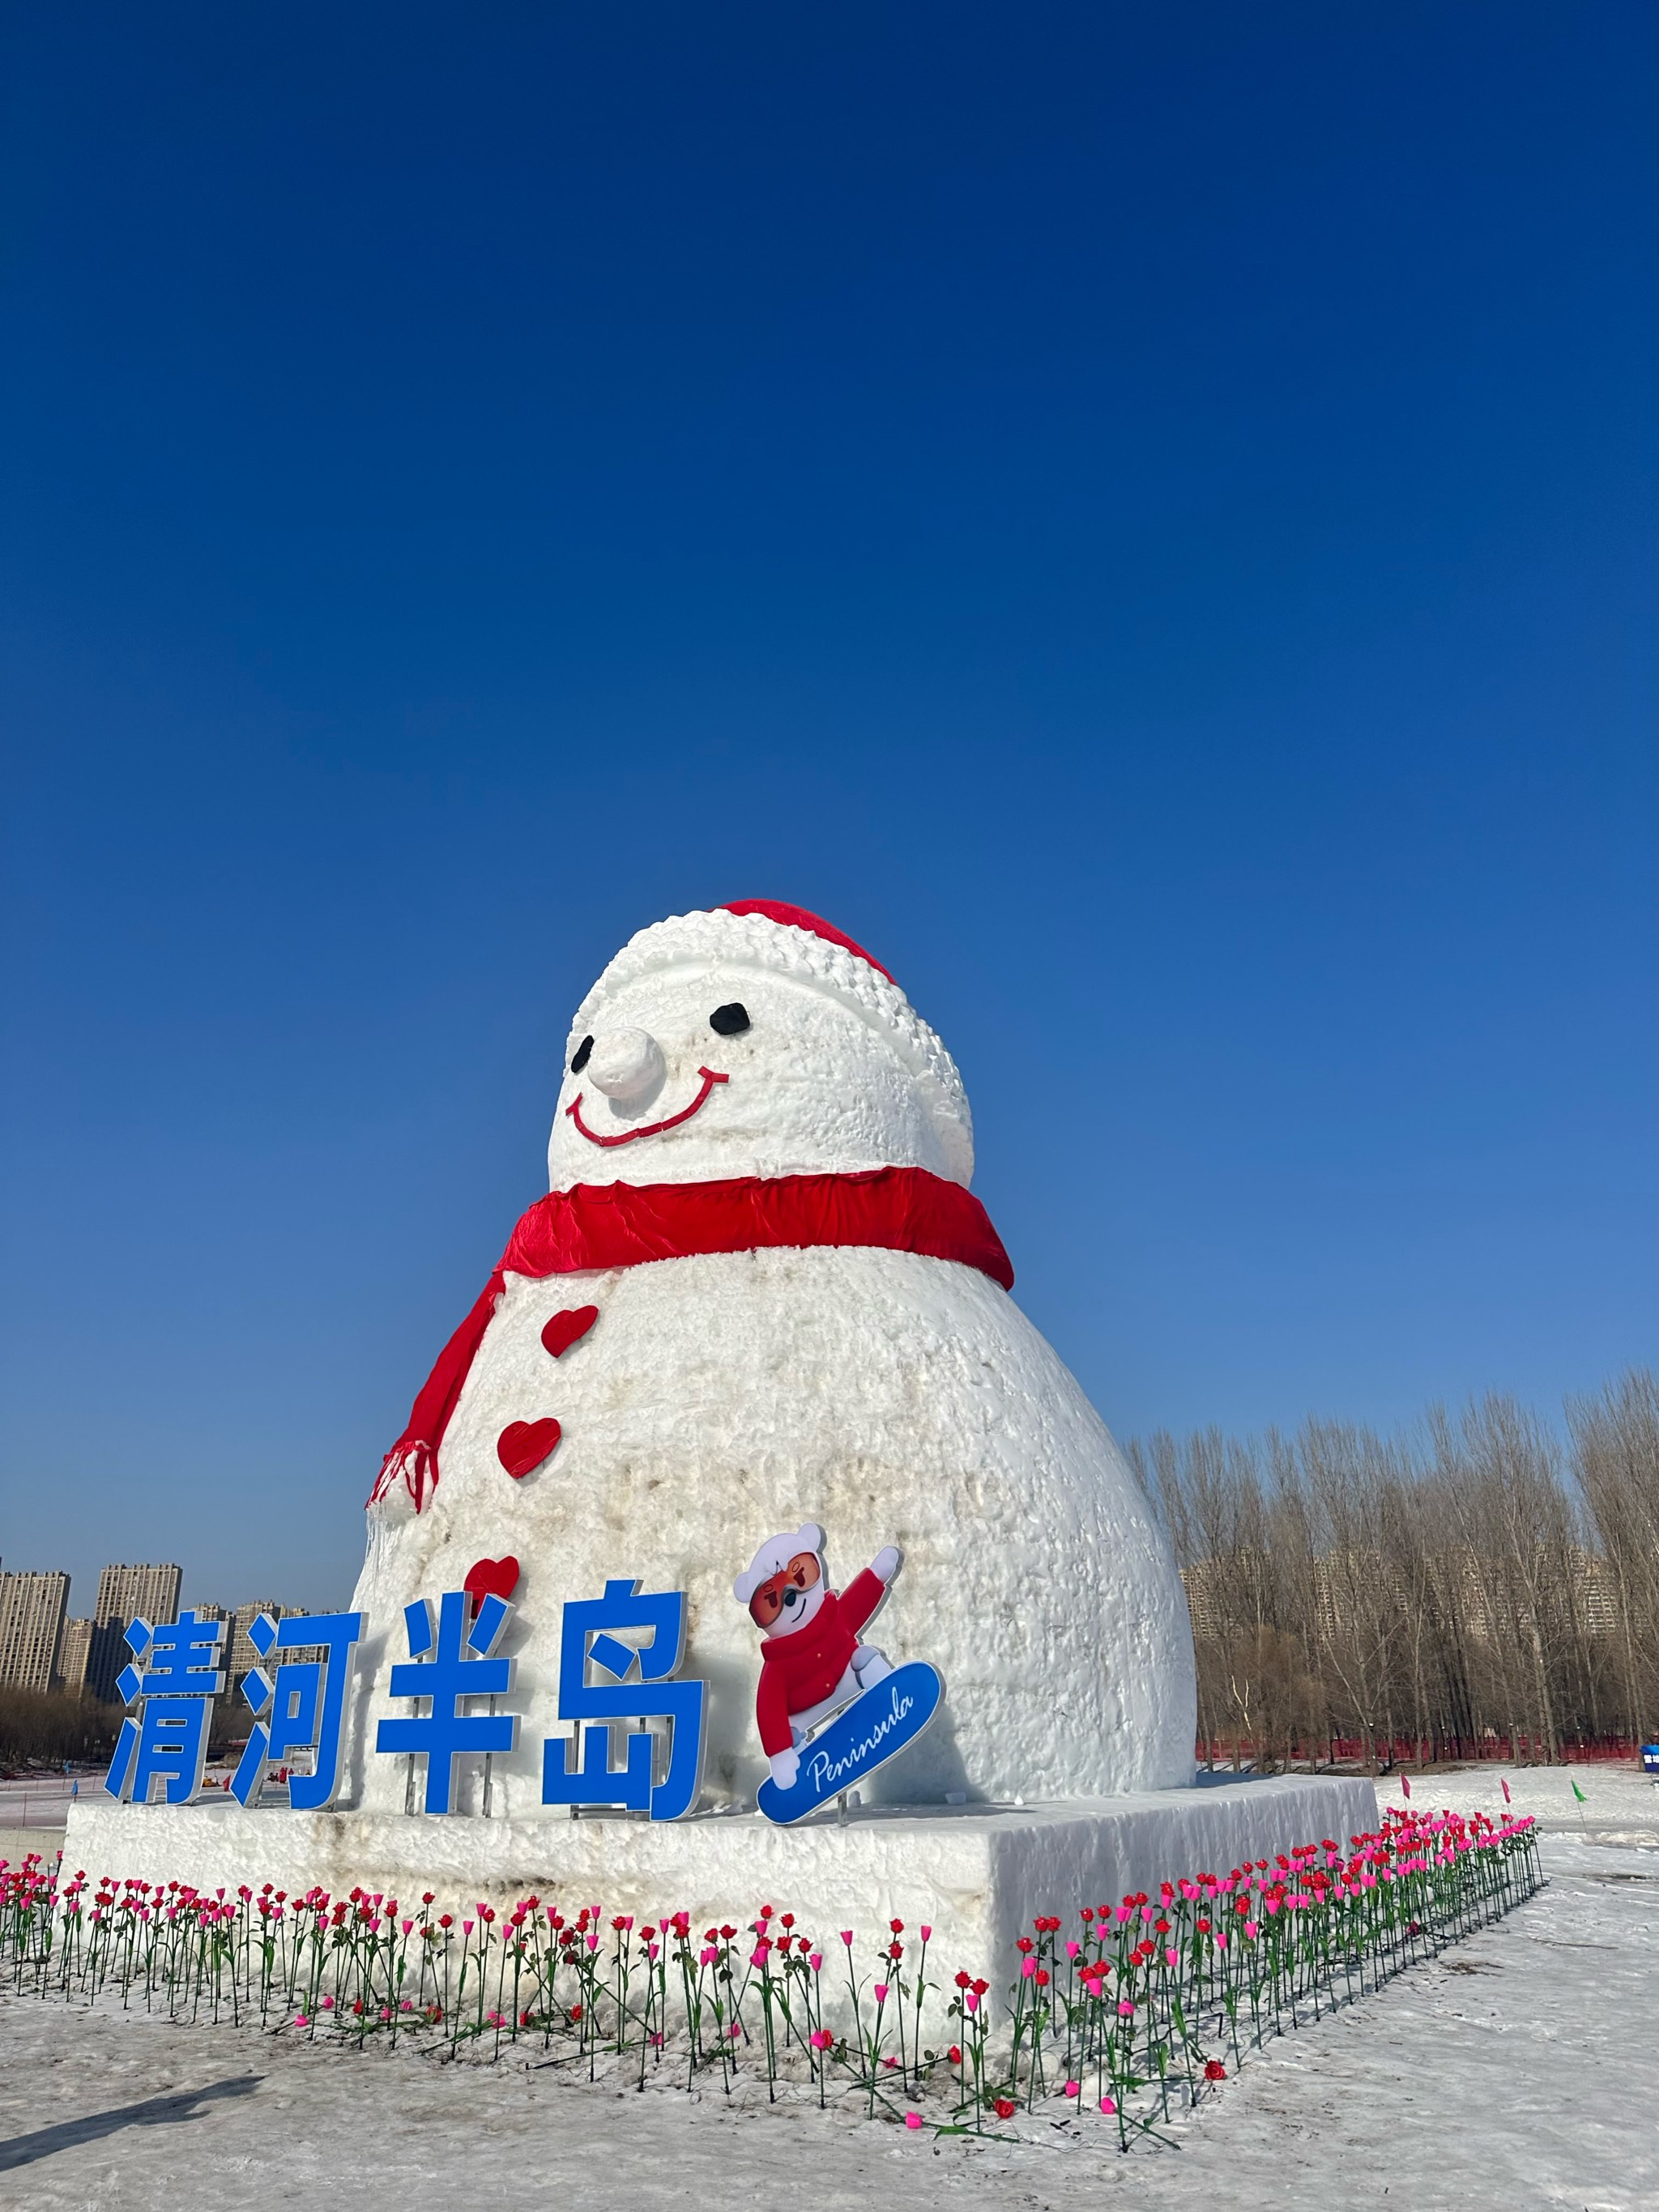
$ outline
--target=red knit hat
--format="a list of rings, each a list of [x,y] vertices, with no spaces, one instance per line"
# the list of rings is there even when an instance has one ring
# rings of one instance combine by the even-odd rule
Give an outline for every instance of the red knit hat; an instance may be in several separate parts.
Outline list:
[[[894,980],[890,972],[865,949],[827,921],[803,908],[786,902],[763,900],[745,900],[728,902],[714,910],[741,916],[758,914],[775,922],[804,930],[856,956],[890,982]]]
[[[690,964],[753,967],[781,975],[836,998],[880,1031],[921,1086],[952,1177],[965,1186],[972,1179],[973,1152],[971,1116],[959,1073],[942,1041],[915,1012],[887,969],[853,939],[819,916],[789,902],[744,900],[664,920],[637,933],[612,959],[574,1013],[567,1061],[582,1038],[603,1026],[603,1006],[615,993],[653,970]]]

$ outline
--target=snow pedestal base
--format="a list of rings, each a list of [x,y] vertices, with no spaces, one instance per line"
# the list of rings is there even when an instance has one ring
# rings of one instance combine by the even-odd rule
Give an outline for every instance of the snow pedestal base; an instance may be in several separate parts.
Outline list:
[[[947,1976],[960,1966],[997,1983],[1009,1972],[1014,1942],[1037,1913],[1073,1914],[1188,1874],[1218,1872],[1328,1836],[1340,1842],[1377,1826],[1376,1795],[1369,1780],[1289,1777],[1209,1782],[1190,1789],[1031,1806],[854,1809],[843,1826],[833,1814],[785,1830],[754,1814],[713,1814],[667,1824],[616,1816],[519,1820],[242,1809],[229,1799],[177,1808],[79,1802],[70,1812],[64,1864],[94,1876],[181,1881],[201,1890],[270,1884],[294,1895],[319,1886],[340,1897],[354,1887],[397,1896],[406,1907],[429,1890],[451,1911],[488,1901],[499,1910],[532,1893],[572,1915],[584,1903],[646,1921],[684,1908],[696,1931],[722,1920],[747,1927],[763,1902],[787,1911],[833,1956],[836,1930],[852,1927],[866,1949],[891,1919],[932,1927],[931,1958]]]

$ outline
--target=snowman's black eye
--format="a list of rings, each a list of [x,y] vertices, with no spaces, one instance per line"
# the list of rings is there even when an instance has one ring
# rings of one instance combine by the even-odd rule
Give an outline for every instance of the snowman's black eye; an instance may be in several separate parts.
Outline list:
[[[750,1026],[750,1018],[742,1003],[734,1002],[720,1006],[709,1017],[709,1027],[719,1035],[729,1036],[742,1033]]]
[[[584,1038],[572,1059],[570,1064],[570,1073],[580,1073],[586,1066],[595,1041],[591,1034]]]

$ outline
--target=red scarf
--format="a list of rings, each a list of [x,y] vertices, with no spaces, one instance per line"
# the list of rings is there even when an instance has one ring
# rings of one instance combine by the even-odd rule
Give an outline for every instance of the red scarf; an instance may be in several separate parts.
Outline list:
[[[378,1502],[402,1479],[418,1512],[439,1479],[438,1449],[509,1273],[535,1279],[577,1271],[608,1269],[692,1255],[776,1248],[863,1247],[905,1251],[971,1266],[1011,1290],[1014,1273],[981,1203],[961,1187],[921,1169],[889,1167],[865,1172],[736,1179],[694,1184],[579,1186],[544,1196],[522,1216],[483,1291],[441,1354],[415,1402],[406,1428],[386,1459],[368,1503]]]

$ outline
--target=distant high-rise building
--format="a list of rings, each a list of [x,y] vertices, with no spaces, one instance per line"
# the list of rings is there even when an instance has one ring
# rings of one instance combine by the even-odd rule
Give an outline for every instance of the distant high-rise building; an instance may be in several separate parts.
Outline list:
[[[58,1665],[70,1580],[66,1572],[0,1572],[0,1684],[43,1692],[51,1689]]]
[[[101,1570],[94,1620],[99,1626],[115,1620],[125,1626],[137,1616],[155,1622],[170,1621],[177,1617],[182,1584],[182,1569],[177,1565],[110,1565]]]
[[[69,1618],[64,1620],[58,1664],[58,1686],[69,1693],[78,1693],[86,1688],[94,1624],[91,1619]]]
[[[178,1565],[134,1565],[110,1564],[100,1573],[87,1679],[95,1695],[106,1702],[116,1698],[115,1683],[131,1656],[125,1638],[125,1629],[135,1617],[154,1623],[172,1622],[178,1615],[183,1572]]]

